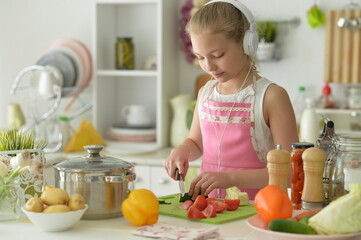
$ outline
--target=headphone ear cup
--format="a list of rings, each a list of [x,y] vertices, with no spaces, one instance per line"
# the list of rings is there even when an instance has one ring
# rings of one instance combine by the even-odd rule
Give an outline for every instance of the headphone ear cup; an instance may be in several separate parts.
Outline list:
[[[243,46],[245,54],[252,56],[256,55],[256,52],[258,48],[258,34],[257,32],[253,32],[249,30],[248,29],[245,33],[243,41]]]

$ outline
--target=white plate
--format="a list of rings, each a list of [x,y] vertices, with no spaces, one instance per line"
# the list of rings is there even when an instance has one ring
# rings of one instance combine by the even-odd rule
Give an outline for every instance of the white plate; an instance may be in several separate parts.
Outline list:
[[[74,62],[71,57],[64,53],[60,52],[48,52],[43,55],[35,64],[44,66],[49,65],[55,67],[61,71],[63,78],[63,87],[68,87],[73,86],[76,81],[77,75],[77,70]]]
[[[79,86],[82,81],[84,77],[84,72],[81,60],[80,59],[76,52],[74,52],[71,48],[62,46],[57,46],[46,50],[45,54],[46,53],[53,52],[61,52],[71,57],[75,64],[77,69],[77,76],[75,84],[71,87]]]
[[[106,141],[107,145],[105,147],[105,151],[107,151],[111,153],[124,154],[124,155],[139,154],[147,153],[155,151],[159,149],[159,146],[155,143],[157,142],[145,143],[138,143],[124,142]]]
[[[361,233],[338,235],[314,235],[298,234],[288,233],[273,231],[266,229],[265,223],[258,214],[247,219],[247,224],[253,229],[259,233],[265,238],[263,239],[282,240],[343,240],[352,239],[356,240],[361,238]]]
[[[156,134],[156,129],[154,128],[145,129],[139,128],[140,129],[132,128],[122,128],[110,127],[109,132],[110,133],[116,135],[151,135]]]

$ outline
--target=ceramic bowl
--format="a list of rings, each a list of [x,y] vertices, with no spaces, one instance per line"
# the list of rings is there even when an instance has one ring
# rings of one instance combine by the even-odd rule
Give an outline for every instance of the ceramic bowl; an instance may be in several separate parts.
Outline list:
[[[33,224],[40,228],[44,231],[49,232],[55,232],[66,231],[77,223],[88,208],[87,204],[84,209],[62,213],[39,213],[27,211],[23,208],[22,209],[22,210]]]

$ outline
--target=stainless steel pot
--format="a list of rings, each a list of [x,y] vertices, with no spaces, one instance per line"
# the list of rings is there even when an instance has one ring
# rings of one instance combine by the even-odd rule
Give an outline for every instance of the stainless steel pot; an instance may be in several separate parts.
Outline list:
[[[63,161],[59,163],[53,164],[55,175],[55,186],[64,189],[70,194],[78,193],[84,196],[86,203],[90,206],[81,219],[104,219],[122,216],[121,207],[123,200],[127,197],[128,191],[136,177],[134,170],[134,165],[123,160],[115,158],[99,155],[104,146],[94,145],[84,147],[88,153],[88,155],[81,157]]]

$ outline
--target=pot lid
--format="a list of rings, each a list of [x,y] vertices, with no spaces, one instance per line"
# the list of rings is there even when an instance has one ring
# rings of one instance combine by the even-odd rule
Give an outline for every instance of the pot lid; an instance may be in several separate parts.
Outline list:
[[[100,155],[100,151],[102,150],[104,146],[98,145],[89,145],[83,147],[88,153],[87,155],[80,157],[74,158],[57,163],[52,166],[59,170],[83,171],[104,171],[116,169],[128,170],[134,167],[134,165],[121,159]]]

